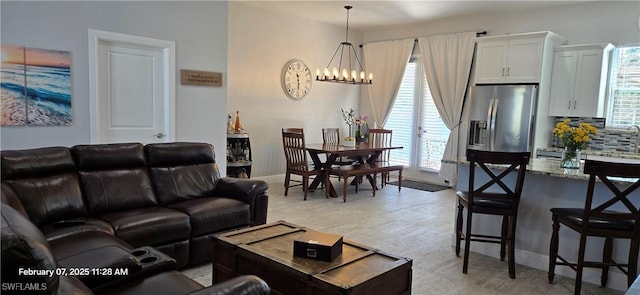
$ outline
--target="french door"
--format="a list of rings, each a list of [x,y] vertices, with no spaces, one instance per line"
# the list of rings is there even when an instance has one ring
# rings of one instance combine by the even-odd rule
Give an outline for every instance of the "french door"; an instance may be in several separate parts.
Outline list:
[[[397,164],[403,164],[406,168],[407,176],[417,175],[421,172],[439,172],[442,157],[450,131],[443,122],[434,104],[419,57],[412,57],[406,68],[401,85],[389,118],[383,127],[394,130],[392,140],[394,145],[402,145],[404,149],[391,152],[390,161]],[[417,176],[413,178],[423,178]]]

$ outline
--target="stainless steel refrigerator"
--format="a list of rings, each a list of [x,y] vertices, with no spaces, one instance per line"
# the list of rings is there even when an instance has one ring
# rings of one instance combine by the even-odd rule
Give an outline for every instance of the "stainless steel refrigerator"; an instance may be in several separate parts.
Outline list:
[[[493,151],[519,152],[532,150],[535,119],[535,113],[538,89],[538,85],[480,85],[470,87],[469,96],[470,100],[469,119],[468,148]]]

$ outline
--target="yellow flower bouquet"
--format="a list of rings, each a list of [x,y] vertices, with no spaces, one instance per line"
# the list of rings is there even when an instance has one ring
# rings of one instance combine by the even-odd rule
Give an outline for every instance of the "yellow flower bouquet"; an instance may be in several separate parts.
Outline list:
[[[565,152],[563,152],[562,161],[562,167],[571,168],[578,168],[579,165],[578,151],[584,149],[586,144],[591,138],[591,136],[597,134],[598,130],[590,124],[582,122],[576,127],[571,127],[569,124],[571,120],[567,118],[562,122],[557,123],[552,132],[559,137],[565,148]],[[578,162],[572,164],[571,161]]]

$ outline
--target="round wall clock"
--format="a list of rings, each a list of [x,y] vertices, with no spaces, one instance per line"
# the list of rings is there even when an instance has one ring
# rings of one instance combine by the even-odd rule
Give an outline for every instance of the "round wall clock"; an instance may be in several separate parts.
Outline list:
[[[297,59],[293,59],[286,63],[282,73],[282,86],[285,93],[288,97],[295,99],[301,99],[310,92],[313,78],[310,70],[303,61]]]

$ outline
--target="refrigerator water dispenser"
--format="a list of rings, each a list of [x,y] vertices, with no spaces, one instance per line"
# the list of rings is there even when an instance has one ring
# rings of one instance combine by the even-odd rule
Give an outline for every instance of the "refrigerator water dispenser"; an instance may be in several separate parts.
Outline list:
[[[487,121],[471,120],[470,123],[469,141],[468,144],[470,146],[486,146],[487,130]]]

